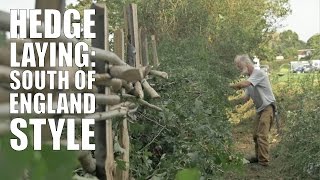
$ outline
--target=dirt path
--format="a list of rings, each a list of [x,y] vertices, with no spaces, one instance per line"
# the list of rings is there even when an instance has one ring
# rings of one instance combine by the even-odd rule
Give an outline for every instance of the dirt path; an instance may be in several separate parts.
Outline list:
[[[265,179],[275,180],[279,180],[283,179],[280,172],[281,168],[281,163],[277,162],[276,154],[274,153],[274,149],[277,145],[281,139],[276,135],[275,129],[273,127],[269,141],[270,142],[271,160],[269,167],[262,167],[256,164],[248,164],[244,165],[243,172],[227,172],[224,179],[246,180]],[[235,151],[243,155],[244,157],[254,155],[254,143],[252,138],[253,122],[254,111],[246,111],[250,114],[245,115],[245,113],[240,113],[247,118],[242,120],[240,117],[240,122],[233,124],[233,137],[235,145],[234,146]]]

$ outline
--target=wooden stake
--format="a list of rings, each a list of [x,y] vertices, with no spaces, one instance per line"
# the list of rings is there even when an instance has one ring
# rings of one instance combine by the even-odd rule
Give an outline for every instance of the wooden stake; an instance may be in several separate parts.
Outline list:
[[[141,65],[140,55],[139,38],[138,20],[137,15],[137,5],[135,4],[131,4],[129,5],[128,5],[125,11],[126,29],[127,34],[128,32],[128,43],[132,45],[134,47],[135,51],[134,60],[135,58],[135,65],[128,62],[130,66],[140,67]],[[130,54],[132,53],[127,53]]]
[[[152,46],[153,60],[153,65],[154,67],[158,67],[159,66],[159,62],[157,52],[156,40],[155,35],[152,35],[151,38]]]
[[[114,170],[115,166],[114,161],[113,140],[113,134],[112,125],[112,121],[108,120],[106,122],[106,130],[105,128],[106,134],[106,158],[105,162],[106,178],[108,180],[113,180],[114,176]],[[107,8],[105,3],[101,3],[103,4],[104,12],[104,21],[105,43],[105,49],[109,49],[109,44],[108,40],[109,35],[108,26],[108,15]],[[111,94],[111,92],[109,88],[107,86],[105,89],[105,93],[106,95]],[[121,89],[121,85],[119,86],[117,86],[113,85],[114,90],[118,90]],[[105,110],[108,114],[109,112],[109,107],[107,106],[106,105]],[[113,117],[108,118],[108,117],[103,118],[106,119],[110,119]],[[106,68],[108,68],[108,64],[106,64]],[[120,81],[119,79],[120,83],[122,83],[121,79]]]
[[[115,31],[114,36],[114,53],[119,57],[121,58],[119,59],[124,59],[124,34],[123,29],[119,29]]]
[[[125,116],[123,120],[120,124],[120,144],[122,148],[123,148],[125,152],[123,154],[122,153],[120,158],[125,162],[126,162],[126,170],[122,170],[118,168],[117,166],[115,179],[120,180],[129,180],[129,142],[128,121],[126,117]],[[124,36],[122,28],[121,30],[117,30],[115,33],[115,52],[119,57],[123,57],[124,60]],[[123,107],[127,107],[134,106],[134,104],[130,102],[124,102],[120,104],[112,107],[110,108],[113,109],[118,109]],[[129,91],[133,90],[133,88],[132,83],[129,83],[123,80],[123,85],[127,91]]]
[[[147,39],[146,30],[145,28],[140,28],[140,35],[141,49],[140,47],[141,51],[141,58],[142,66],[148,66],[149,64],[148,47],[148,43]]]

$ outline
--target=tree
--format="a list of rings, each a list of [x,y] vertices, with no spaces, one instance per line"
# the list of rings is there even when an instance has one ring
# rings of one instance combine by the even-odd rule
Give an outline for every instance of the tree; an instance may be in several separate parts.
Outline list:
[[[320,34],[316,34],[314,35],[310,38],[308,39],[307,43],[307,47],[311,49],[315,49],[312,52],[311,58],[314,59],[320,59]]]

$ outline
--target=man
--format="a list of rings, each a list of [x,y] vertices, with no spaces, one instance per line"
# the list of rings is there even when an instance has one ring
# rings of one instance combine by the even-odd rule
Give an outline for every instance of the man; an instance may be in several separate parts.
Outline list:
[[[255,144],[255,153],[256,157],[251,159],[250,158],[250,162],[258,162],[260,165],[267,166],[270,159],[269,154],[269,147],[268,136],[273,122],[275,106],[274,107],[275,98],[273,93],[271,87],[268,76],[263,70],[255,69],[253,63],[247,55],[237,55],[234,60],[237,67],[241,72],[242,74],[250,76],[249,78],[238,83],[230,84],[230,87],[236,89],[236,90],[244,88],[245,90],[245,94],[242,98],[243,102],[247,102],[251,98],[253,101],[256,109],[257,115],[255,122],[253,137]]]

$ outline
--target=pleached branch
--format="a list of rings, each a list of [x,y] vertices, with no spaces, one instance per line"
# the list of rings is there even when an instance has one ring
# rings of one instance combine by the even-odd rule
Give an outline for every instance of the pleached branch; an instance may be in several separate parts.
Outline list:
[[[143,79],[143,73],[142,69],[136,68],[134,68],[130,66],[113,66],[111,67],[110,68],[110,75],[113,77],[119,78],[129,82],[139,81]]]
[[[122,80],[121,79],[117,79],[115,78],[111,80],[111,90],[114,92],[119,92],[121,90],[122,86]]]
[[[116,95],[111,95],[99,94],[95,94],[96,102],[98,104],[113,105],[119,104],[121,99],[120,100],[120,96]]]
[[[122,84],[124,88],[126,91],[127,92],[129,93],[133,91],[134,89],[133,84],[131,82],[127,82],[123,80],[122,79]]]
[[[85,172],[92,173],[96,170],[96,161],[92,156],[92,155],[90,151],[79,151],[78,154],[78,159]]]
[[[142,69],[142,70],[144,74],[143,77],[145,77],[149,74],[151,70],[151,66],[145,66],[140,68]]]
[[[110,75],[111,74],[106,73],[104,74],[94,74],[93,77],[95,78],[95,82],[101,82],[108,81],[112,79]]]
[[[127,100],[132,101],[141,105],[144,106],[160,111],[161,111],[163,110],[159,107],[155,105],[151,104],[146,101],[142,99],[140,99],[132,95],[128,94],[122,94],[122,96],[121,94],[122,98]]]
[[[144,93],[142,89],[141,83],[138,81],[134,84],[135,91],[134,92],[135,95],[141,99],[145,98],[144,97]]]
[[[141,81],[143,87],[145,91],[149,94],[151,98],[160,98],[160,95],[150,86],[148,82],[144,79],[144,80]]]
[[[92,114],[85,117],[86,118],[91,119],[95,119],[97,121],[105,120],[107,119],[111,119],[117,117],[121,117],[127,115],[127,114],[129,111],[129,109],[127,108],[121,108],[119,109],[106,112],[101,112]]]
[[[168,74],[165,72],[155,70],[151,70],[150,73],[150,74],[161,77],[161,78],[168,79]]]
[[[125,108],[133,109],[136,108],[136,104],[132,102],[126,101],[127,102],[123,102],[116,105],[110,107],[109,109],[110,111],[120,109],[124,107]]]

